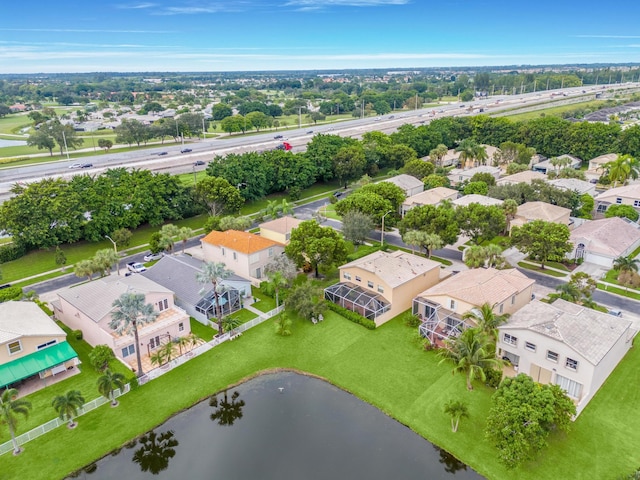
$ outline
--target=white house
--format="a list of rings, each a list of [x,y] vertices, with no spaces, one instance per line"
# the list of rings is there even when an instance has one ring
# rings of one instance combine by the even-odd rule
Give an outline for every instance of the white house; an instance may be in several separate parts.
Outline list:
[[[596,209],[596,213],[604,213],[610,206],[615,204],[620,205],[630,205],[640,212],[640,184],[635,183],[628,185],[609,189],[599,194],[595,197]]]
[[[401,213],[403,217],[409,210],[418,206],[429,205],[437,205],[446,200],[455,200],[459,195],[459,191],[446,187],[437,187],[423,191],[416,195],[411,196],[404,201],[401,206]]]
[[[555,166],[551,163],[552,159],[549,159],[533,165],[532,170],[540,172],[546,174],[550,171],[555,170],[561,168]],[[570,168],[579,169],[582,164],[582,160],[580,158],[567,154],[556,157],[557,159],[568,160],[568,164],[564,168]]]
[[[573,178],[559,178],[557,179],[549,180],[548,183],[553,186],[560,189],[567,191],[574,191],[581,195],[588,194],[594,197],[596,194],[596,185],[592,183],[586,181]]]
[[[638,224],[618,217],[612,217],[586,222],[576,228],[571,232],[570,241],[574,245],[573,251],[569,254],[569,258],[583,258],[585,262],[596,264],[611,269],[615,259],[622,256],[628,256],[640,246],[640,230]]]
[[[424,183],[417,178],[411,175],[405,174],[402,174],[383,180],[384,182],[388,182],[393,184],[397,186],[402,189],[407,197],[411,197],[424,191]]]
[[[499,167],[487,166],[480,166],[467,169],[461,169],[457,168],[451,170],[447,176],[451,183],[451,185],[457,185],[466,181],[470,181],[473,176],[478,173],[488,173],[493,176],[497,180],[500,176],[502,171]]]

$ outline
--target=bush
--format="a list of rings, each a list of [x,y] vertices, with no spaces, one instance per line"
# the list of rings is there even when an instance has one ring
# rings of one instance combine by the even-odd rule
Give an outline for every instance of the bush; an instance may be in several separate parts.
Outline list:
[[[360,246],[357,250],[347,256],[347,262],[351,262],[363,257],[380,250],[381,246]]]
[[[403,321],[406,326],[413,328],[418,327],[421,323],[421,322],[420,318],[416,315],[415,315],[410,312],[406,312],[403,316]]]
[[[502,371],[492,368],[485,368],[484,371],[486,379],[485,382],[486,385],[493,388],[498,388],[502,379]]]
[[[76,339],[77,340],[82,340],[83,338],[83,334],[81,330],[73,330],[71,333],[72,337]]]
[[[0,290],[0,303],[13,300],[18,300],[23,296],[23,291],[21,287],[8,287]]]
[[[259,286],[260,292],[269,297],[274,298],[275,298],[275,289],[272,283],[267,281],[262,281]]]
[[[206,233],[209,233],[214,230],[219,231],[220,229],[220,223],[221,217],[217,216],[215,217],[208,217],[204,224],[203,228]]]
[[[363,326],[368,329],[375,330],[376,326],[374,322],[354,312],[335,304],[332,302],[327,302],[327,307],[331,310],[337,313],[345,318],[350,321]]]
[[[2,246],[0,246],[0,263],[3,263],[18,259],[26,254],[26,250],[24,247],[14,243],[10,243]]]

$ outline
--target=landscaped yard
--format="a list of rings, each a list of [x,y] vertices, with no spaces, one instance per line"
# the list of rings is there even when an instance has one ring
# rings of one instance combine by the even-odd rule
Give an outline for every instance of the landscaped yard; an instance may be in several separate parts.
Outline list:
[[[640,389],[629,387],[640,383],[640,350],[634,348],[574,424],[570,434],[553,436],[537,461],[512,471],[507,470],[497,462],[495,449],[485,441],[483,431],[493,391],[480,385],[468,393],[462,375],[452,376],[450,365],[440,365],[435,352],[423,352],[413,341],[415,329],[406,328],[398,318],[373,331],[367,330],[328,311],[323,322],[317,325],[295,319],[291,337],[276,336],[269,321],[245,333],[240,340],[221,345],[122,397],[118,408],[102,407],[80,418],[79,427],[71,431],[62,427],[25,445],[25,452],[16,458],[9,454],[0,457],[0,479],[20,478],[33,480],[59,478],[122,445],[132,438],[158,425],[171,415],[220,390],[260,371],[275,368],[293,368],[321,376],[374,405],[469,464],[487,478],[508,480],[613,479],[640,466],[640,414]],[[443,404],[451,398],[469,401],[471,417],[461,421],[458,433],[451,433],[449,417],[443,413]],[[19,431],[23,432],[24,423],[19,423]]]
[[[261,311],[266,313],[276,308],[276,303],[275,299],[263,294],[258,288],[252,286],[252,295],[257,302],[251,304],[251,306]]]
[[[247,322],[256,318],[258,317],[255,313],[243,308],[235,312],[230,317],[235,318],[239,320],[241,325]]]
[[[547,269],[549,268],[542,269],[540,265],[522,261],[518,263],[518,266],[522,268],[534,271],[556,277],[563,278],[567,275],[553,270]]]
[[[211,341],[217,332],[214,328],[204,325],[192,317],[190,317],[190,324],[191,332],[198,337],[207,342]]]

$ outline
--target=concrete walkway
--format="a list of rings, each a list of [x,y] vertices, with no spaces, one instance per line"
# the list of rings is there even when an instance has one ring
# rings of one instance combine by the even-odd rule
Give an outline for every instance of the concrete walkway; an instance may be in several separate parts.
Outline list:
[[[265,312],[263,312],[259,310],[252,306],[245,303],[243,308],[261,317],[265,315]]]

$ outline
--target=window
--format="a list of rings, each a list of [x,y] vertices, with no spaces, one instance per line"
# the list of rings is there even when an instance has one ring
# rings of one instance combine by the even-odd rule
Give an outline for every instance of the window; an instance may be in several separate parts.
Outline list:
[[[617,199],[616,197],[616,204],[622,204],[622,198],[618,197]]]
[[[516,297],[515,293],[513,296],[512,294],[511,301],[511,305],[514,305],[515,303]]]
[[[597,211],[598,213],[602,213],[606,212],[608,205],[608,204],[599,203],[597,207]]]
[[[371,281],[367,281],[367,286],[370,288],[374,288],[374,283]]]
[[[633,206],[636,207],[640,207],[640,200],[634,200]]]
[[[178,331],[180,332],[184,331],[184,323],[180,322],[182,323],[179,323],[178,327]]]
[[[382,285],[378,285],[378,288],[377,289],[379,293],[384,293],[384,287]]]
[[[273,249],[271,246],[268,250],[268,256],[271,257],[273,256]]]
[[[450,302],[450,309],[455,311],[456,307],[456,303],[455,300],[451,299]]]
[[[133,354],[135,353],[135,346],[132,344],[122,349],[122,356],[123,358]]]
[[[225,256],[226,255],[226,251],[224,247],[221,248],[222,256]]]
[[[503,339],[504,343],[515,346],[517,345],[517,337],[511,335],[507,333],[505,333],[503,337]]]
[[[158,336],[154,337],[152,337],[149,342],[149,345],[150,349],[154,349],[160,346],[160,337]]]
[[[9,343],[7,346],[9,351],[10,355],[18,353],[22,351],[22,348],[20,340]]]
[[[262,268],[258,268],[256,269],[255,278],[260,279],[262,278],[261,269]]]
[[[551,351],[547,351],[547,359],[553,362],[557,362],[558,360],[558,353]]]
[[[567,356],[565,363],[565,367],[572,370],[577,370],[578,363],[579,362],[575,360],[568,357]]]
[[[582,384],[579,383],[567,378],[560,375],[556,375],[555,383],[563,390],[567,393],[567,395],[573,398],[579,399],[581,394]]]
[[[361,277],[357,276],[355,276],[355,280],[358,282],[361,282]]]
[[[57,340],[55,339],[53,340],[52,340],[37,346],[36,349],[39,350],[40,350],[49,346],[53,345],[57,343]]]
[[[351,280],[351,274],[346,272],[343,273],[343,278],[347,280]]]
[[[499,306],[499,314],[502,314],[503,312],[504,306],[505,305],[501,304]]]
[[[285,236],[285,240],[288,241],[290,240],[291,235],[290,233],[286,233]]]
[[[162,311],[168,309],[168,301],[167,299],[163,299],[157,303],[158,309],[160,311]]]
[[[526,349],[530,351],[535,352],[536,350],[536,345],[530,342],[525,342],[525,349]]]
[[[233,254],[233,260],[237,261],[237,252],[234,251]]]

